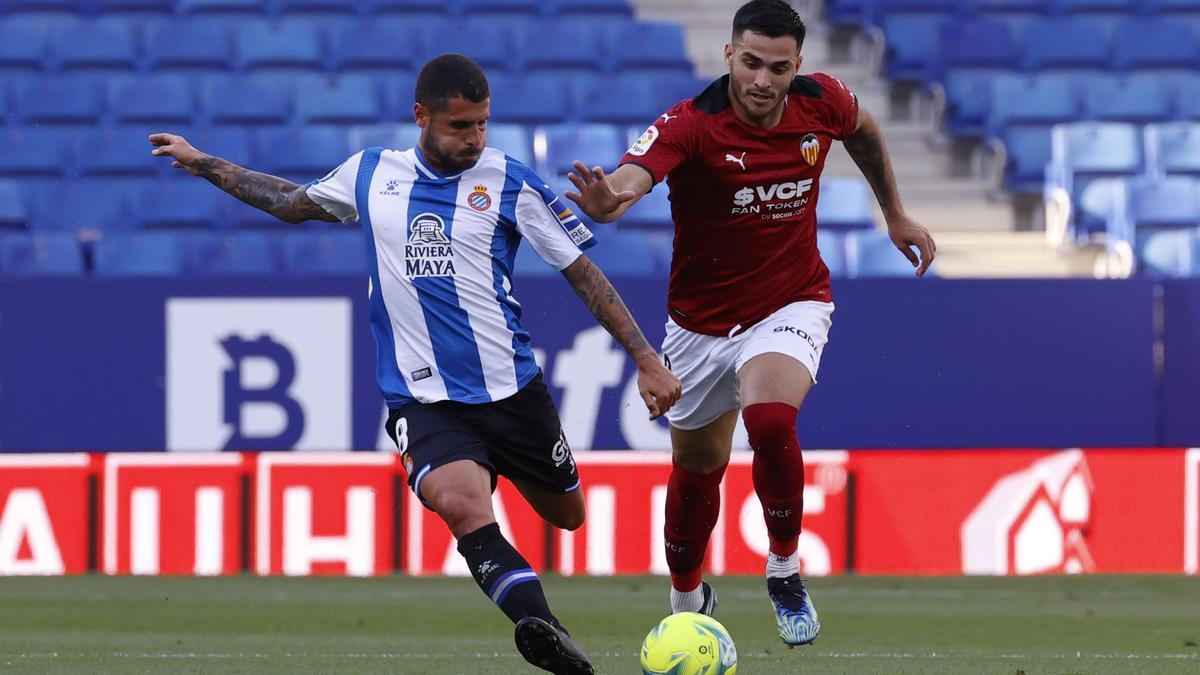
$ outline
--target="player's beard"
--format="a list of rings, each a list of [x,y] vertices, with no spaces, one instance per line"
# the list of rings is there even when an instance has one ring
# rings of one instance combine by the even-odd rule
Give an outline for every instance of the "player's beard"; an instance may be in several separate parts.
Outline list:
[[[466,147],[461,148],[457,154],[452,154],[444,150],[437,142],[434,136],[426,132],[421,136],[420,145],[423,153],[429,163],[444,173],[458,173],[471,168],[477,163],[482,153],[480,149],[472,150]]]
[[[759,120],[769,118],[782,104],[782,94],[772,91],[762,92],[751,87],[739,88],[735,86],[735,94],[745,113],[753,119]],[[769,101],[760,101],[751,96],[751,92],[758,93],[764,93],[771,97]]]

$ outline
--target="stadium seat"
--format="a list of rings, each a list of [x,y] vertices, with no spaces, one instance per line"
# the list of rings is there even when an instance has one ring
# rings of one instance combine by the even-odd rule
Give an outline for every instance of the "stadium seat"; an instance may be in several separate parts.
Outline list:
[[[541,12],[542,0],[452,0],[452,4],[456,12],[464,16],[471,17],[519,16],[532,18]]]
[[[93,273],[98,276],[109,277],[138,276],[178,276],[185,272],[184,252],[188,247],[188,236],[170,232],[109,233],[93,244]]]
[[[568,20],[531,22],[520,37],[521,41],[520,59],[526,72],[550,72],[558,74],[592,74],[602,69],[605,56],[600,32],[586,22],[578,19]]]
[[[200,150],[242,166],[252,166],[254,162],[250,133],[242,128],[230,126],[215,126],[217,127],[183,128],[173,130],[183,136],[195,147]],[[171,169],[170,174],[174,176],[182,176],[186,173],[180,169]]]
[[[140,229],[217,229],[224,225],[218,217],[218,209],[221,202],[232,198],[204,180],[188,176],[162,181],[143,181],[132,196],[131,211]]]
[[[856,278],[889,277],[910,277],[914,275],[914,268],[904,255],[896,248],[887,232],[876,230],[860,230],[848,232],[845,236],[847,249],[847,268],[851,277]]]
[[[1004,22],[992,20],[970,20],[943,23],[939,28],[938,41],[939,47],[929,67],[936,73],[943,73],[947,70],[964,68],[1015,69],[1018,62],[1018,48],[1010,27]]]
[[[277,272],[276,252],[271,238],[266,234],[255,232],[240,232],[228,234],[200,233],[190,234],[186,240],[185,261],[187,271],[193,274],[205,276],[258,276],[271,275]]]
[[[883,30],[885,36],[884,59],[884,70],[888,79],[897,82],[919,83],[924,81],[938,48],[938,38],[941,25],[947,22],[947,17],[943,15],[900,15],[887,17],[884,21]]]
[[[513,70],[516,64],[513,55],[515,51],[512,36],[507,28],[503,25],[485,20],[471,20],[447,22],[430,22],[426,24],[418,62],[422,63],[435,56],[445,53],[460,53],[469,56],[488,72]]]
[[[1098,72],[1107,70],[1111,59],[1109,48],[1109,37],[1102,23],[1077,17],[1044,19],[1034,21],[1024,28],[1022,47],[1023,58],[1022,67],[1028,71],[1063,70],[1086,70]]]
[[[166,125],[190,124],[195,113],[195,104],[191,87],[186,79],[181,77],[160,75],[126,80],[115,80],[108,86],[108,106],[114,120],[118,124],[140,123]]]
[[[583,88],[577,115],[582,122],[598,122],[629,125],[649,125],[677,101],[669,93],[657,86],[654,78],[621,76],[614,79],[598,79]]]
[[[1108,122],[1082,122],[1056,126],[1053,130],[1052,143],[1052,160],[1064,174],[1077,175],[1113,176],[1138,174],[1144,170],[1142,135],[1139,128],[1131,124]]]
[[[531,168],[535,167],[535,161],[530,134],[526,127],[517,124],[489,123],[487,130],[488,142],[489,147],[498,148],[514,159]]]
[[[855,178],[824,177],[820,182],[816,213],[818,227],[842,230],[875,228],[872,210],[872,197],[868,185],[862,180]]]
[[[1159,121],[1171,118],[1172,106],[1168,87],[1163,79],[1146,72],[1136,76],[1122,77],[1112,76],[1091,78],[1088,82],[1085,98],[1085,106],[1090,119],[1139,123]]]
[[[638,71],[648,73],[679,72],[691,74],[694,70],[685,46],[681,25],[673,23],[652,23],[641,22],[627,25],[611,33],[611,41],[607,52],[617,71]]]
[[[22,73],[38,73],[43,69],[47,56],[47,38],[42,32],[30,30],[27,24],[13,20],[0,21],[0,74],[7,75]]]
[[[295,102],[297,122],[303,125],[316,124],[337,124],[341,125],[377,123],[383,119],[378,92],[373,80],[360,78],[343,78],[333,83],[325,83],[316,87],[305,87],[297,89]]]
[[[392,21],[374,20],[361,25],[344,27],[333,34],[331,44],[331,65],[338,72],[344,74],[367,72],[377,72],[384,75],[394,75],[396,71],[411,70],[419,66],[417,62],[417,32],[408,21]]]
[[[218,24],[182,20],[149,25],[146,30],[145,46],[145,59],[150,69],[158,72],[175,71],[189,72],[194,71],[228,71],[234,69],[233,42],[233,32]]]
[[[258,164],[264,172],[294,180],[301,183],[322,177],[344,162],[350,154],[347,135],[343,127],[313,126],[294,129],[266,129],[257,134],[257,150]]]
[[[118,16],[125,17],[145,17],[164,16],[173,13],[177,3],[173,0],[90,0],[94,13],[106,17]]]
[[[99,72],[132,71],[137,67],[136,51],[133,35],[127,24],[102,21],[89,21],[78,25],[62,27],[51,34],[50,42],[52,59],[56,70],[60,72],[72,72],[76,71]]]
[[[564,175],[573,170],[572,161],[580,160],[590,167],[596,165],[611,168],[616,166],[626,147],[625,138],[621,129],[612,125],[598,124],[569,124],[547,127],[542,130],[545,135],[545,156],[542,160],[547,174]]]
[[[1200,66],[1200,42],[1190,26],[1162,19],[1148,19],[1141,21],[1130,21],[1122,25],[1122,30],[1119,39],[1115,40],[1112,65],[1117,68],[1127,70],[1158,69],[1172,69],[1189,72]]]
[[[1149,125],[1146,130],[1146,141],[1150,156],[1151,168],[1159,174],[1200,176],[1200,122],[1174,122],[1161,124]]]
[[[656,186],[627,210],[618,221],[618,227],[625,228],[636,228],[655,229],[671,231],[673,227],[672,214],[668,186],[663,183]],[[576,190],[572,185],[569,189]]]
[[[1200,76],[1193,74],[1192,75],[1172,78],[1176,93],[1176,104],[1175,115],[1177,119],[1196,121],[1200,121]]]
[[[7,276],[49,276],[78,275],[84,272],[82,251],[78,241],[70,234],[5,234],[0,236],[0,274]]]
[[[633,17],[633,8],[627,0],[549,0],[545,4],[547,11],[553,15],[561,17],[586,17],[592,19],[608,16],[623,17]]]
[[[291,110],[290,92],[276,80],[264,76],[256,78],[239,77],[233,78],[220,78],[204,83],[202,97],[209,122],[217,124],[258,125],[281,125],[289,121]]]
[[[11,180],[0,179],[0,229],[22,229],[27,226],[28,220],[24,198],[17,183]]]
[[[355,0],[268,0],[268,12],[276,15],[320,18],[329,17],[352,16],[359,14],[359,3]]]
[[[14,107],[17,119],[22,123],[28,125],[51,124],[75,124],[86,125],[99,123],[102,114],[101,95],[98,83],[90,79],[76,78],[47,78],[28,81],[17,87]]]
[[[244,17],[249,16],[262,15],[266,14],[265,0],[178,0],[177,11],[182,14],[196,16]]]
[[[283,23],[273,26],[255,22],[241,28],[235,39],[238,62],[241,68],[249,72],[268,70],[275,73],[284,70],[318,71],[324,68],[321,51],[321,43],[315,30],[308,26],[291,23]]]
[[[68,136],[56,129],[31,127],[11,127],[0,129],[0,148],[4,149],[0,154],[0,176],[16,178],[34,178],[38,177],[59,178],[65,176],[69,167],[67,147]]]
[[[1051,127],[1045,125],[1011,126],[996,138],[1005,151],[1004,175],[1004,188],[1010,192],[1039,194],[1043,192],[1046,166],[1051,156]]]
[[[28,14],[42,18],[52,14],[76,15],[80,10],[80,0],[6,0],[0,8],[10,14]]]
[[[532,277],[537,278],[558,276],[560,273],[540,259],[527,241],[523,241],[519,244],[513,265],[513,275],[518,278],[525,277]]]
[[[941,84],[945,99],[943,119],[943,126],[947,134],[953,137],[983,137],[991,108],[992,84],[998,74],[989,70],[953,69],[947,72]]]
[[[988,125],[990,134],[998,134],[1011,124],[1044,125],[1079,120],[1081,111],[1079,98],[1071,78],[1057,75],[1035,75],[1031,77],[1011,75],[996,78],[993,84],[991,109]]]
[[[420,129],[413,123],[406,124],[393,124],[361,125],[350,127],[347,132],[349,150],[353,153],[363,149],[377,146],[397,150],[405,150],[415,146],[420,136]]]
[[[1138,258],[1140,274],[1151,277],[1187,277],[1200,276],[1200,230],[1186,230],[1154,232],[1148,235],[1140,249]]]
[[[1143,0],[1051,0],[1050,5],[1051,11],[1063,14],[1104,14],[1135,15],[1139,10]]]
[[[1095,233],[1106,231],[1108,221],[1112,216],[1122,198],[1125,177],[1094,177],[1081,182],[1073,191],[1071,220],[1068,224],[1068,230],[1075,240],[1086,244]]]
[[[1111,239],[1132,242],[1137,246],[1151,231],[1170,229],[1186,229],[1200,227],[1200,193],[1197,189],[1196,179],[1182,175],[1157,178],[1139,177],[1124,181],[1124,199],[1119,201],[1108,225],[1108,234]]]
[[[75,132],[74,137],[74,163],[79,175],[85,177],[152,177],[170,170],[171,162],[167,159],[151,155],[152,147],[148,140],[150,127],[118,127]]]
[[[596,245],[587,251],[588,257],[608,275],[628,277],[641,277],[660,276],[668,272],[673,233],[665,231],[629,230],[615,230],[605,235]]]
[[[290,232],[282,239],[282,266],[284,272],[298,276],[351,276],[368,274],[369,268],[366,241],[363,233],[356,229],[343,231],[321,232]]]
[[[131,229],[134,224],[130,217],[126,193],[114,183],[103,181],[83,181],[79,182],[58,183],[43,187],[34,197],[34,205],[30,217],[30,229],[37,231],[74,232],[91,239],[99,232]]]
[[[489,78],[491,116],[496,122],[518,124],[553,124],[568,120],[568,99],[565,82],[558,75],[544,74],[532,74],[524,76],[507,76],[499,75]]]
[[[365,0],[361,3],[366,13],[373,16],[399,16],[418,19],[426,17],[446,15],[450,11],[451,3],[441,0]]]
[[[846,264],[846,247],[844,233],[830,231],[818,229],[817,234],[817,244],[819,253],[830,273],[831,277],[838,278],[849,276]]]

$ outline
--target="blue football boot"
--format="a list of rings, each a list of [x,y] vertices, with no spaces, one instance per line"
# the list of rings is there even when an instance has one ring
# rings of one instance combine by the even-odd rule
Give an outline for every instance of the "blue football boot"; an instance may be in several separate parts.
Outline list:
[[[821,627],[816,610],[798,574],[794,574],[786,578],[767,578],[768,593],[774,607],[779,634],[782,640],[791,647],[810,644],[817,638]]]

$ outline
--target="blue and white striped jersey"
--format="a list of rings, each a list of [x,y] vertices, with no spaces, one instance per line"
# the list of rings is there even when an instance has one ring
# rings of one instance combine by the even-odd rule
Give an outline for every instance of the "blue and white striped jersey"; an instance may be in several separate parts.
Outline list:
[[[538,374],[528,334],[520,323],[521,307],[510,291],[513,265],[520,239],[525,238],[544,261],[562,271],[595,242],[593,235],[534,172],[497,149],[487,148],[474,167],[455,175],[443,176],[427,165],[418,148],[401,151],[375,147],[357,153],[330,174],[306,187],[308,196],[344,222],[359,220],[366,238],[371,266],[371,328],[377,343],[377,381],[389,407],[395,408],[417,401],[425,403],[447,400],[475,404],[501,400],[514,394]]]

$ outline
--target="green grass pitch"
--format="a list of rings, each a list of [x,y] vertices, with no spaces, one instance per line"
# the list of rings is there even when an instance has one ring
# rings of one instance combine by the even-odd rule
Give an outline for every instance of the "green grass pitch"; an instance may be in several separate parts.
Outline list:
[[[143,578],[89,576],[66,578],[0,578],[0,672],[261,672],[416,673],[484,675],[533,672],[514,651],[510,624],[467,578]],[[823,633],[815,646],[789,650],[778,640],[761,578],[715,578],[721,601],[717,616],[735,637],[741,675],[788,673],[1091,673],[1200,672],[1200,578],[1113,576],[921,579],[841,577],[814,580],[809,584],[823,621]],[[667,582],[661,578],[549,578],[545,585],[554,609],[594,660],[599,673],[638,673],[638,649],[645,634],[666,611]]]

